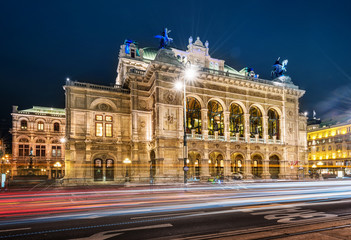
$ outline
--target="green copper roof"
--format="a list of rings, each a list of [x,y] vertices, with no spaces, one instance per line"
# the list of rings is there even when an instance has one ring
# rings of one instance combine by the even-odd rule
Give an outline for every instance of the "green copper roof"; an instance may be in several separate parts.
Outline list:
[[[143,47],[143,58],[148,60],[153,61],[155,58],[157,54],[158,50],[159,49],[149,47],[145,47],[144,49]]]
[[[231,67],[225,64],[224,67],[224,72],[228,72],[227,71],[230,73],[237,74],[242,75],[244,75],[238,72],[238,71]]]
[[[57,108],[44,107],[38,106],[33,106],[33,108],[22,110],[19,111],[19,113],[35,114],[38,115],[58,115],[65,116],[65,109]]]

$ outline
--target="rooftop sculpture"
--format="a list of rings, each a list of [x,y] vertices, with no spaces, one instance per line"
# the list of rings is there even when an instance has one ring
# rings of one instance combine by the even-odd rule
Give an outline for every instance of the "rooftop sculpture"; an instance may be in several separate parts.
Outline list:
[[[160,40],[160,44],[159,48],[162,49],[167,48],[168,46],[173,40],[171,37],[170,39],[168,35],[171,31],[172,30],[168,30],[166,27],[163,32],[162,31],[161,35],[156,35],[155,38],[159,38]]]

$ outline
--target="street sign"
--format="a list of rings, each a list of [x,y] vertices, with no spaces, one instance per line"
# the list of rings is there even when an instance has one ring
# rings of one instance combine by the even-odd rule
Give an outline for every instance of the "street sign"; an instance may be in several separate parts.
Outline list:
[[[190,168],[186,166],[182,169],[184,169],[184,171],[188,171],[189,169]]]

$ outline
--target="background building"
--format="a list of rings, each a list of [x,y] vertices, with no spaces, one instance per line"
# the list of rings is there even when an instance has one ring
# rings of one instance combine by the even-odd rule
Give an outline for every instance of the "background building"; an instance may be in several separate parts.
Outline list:
[[[61,109],[35,106],[33,108],[19,111],[17,106],[13,106],[12,119],[12,129],[10,130],[13,139],[12,144],[12,176],[16,178],[31,176],[41,176],[48,179],[55,178],[59,178],[64,176],[64,142],[66,120],[65,117],[65,110]]]
[[[325,177],[342,177],[345,175],[351,175],[351,125],[350,121],[337,122],[335,121],[326,121],[322,122],[315,123],[308,126],[308,155],[309,167],[312,174],[321,174]]]
[[[307,173],[306,141],[306,117],[299,113],[299,99],[304,93],[287,78],[272,81],[259,79],[254,74],[236,70],[226,65],[224,60],[212,58],[209,54],[209,44],[190,38],[187,50],[140,48],[132,41],[127,41],[120,48],[115,87],[68,81],[64,87],[66,94],[66,104],[67,138],[65,159],[66,165],[65,184],[76,184],[87,182],[162,181],[182,181],[184,173],[183,128],[183,92],[175,89],[176,82],[185,78],[184,72],[187,65],[197,68],[197,75],[191,81],[187,78],[186,95],[186,130],[188,142],[188,179],[205,180],[212,177],[231,177],[234,172],[242,172],[245,178],[298,178],[300,168]]]

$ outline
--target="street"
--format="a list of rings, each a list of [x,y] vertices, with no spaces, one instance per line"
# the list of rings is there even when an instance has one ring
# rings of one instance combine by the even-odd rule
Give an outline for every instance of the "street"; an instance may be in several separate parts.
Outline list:
[[[327,232],[348,230],[351,226],[351,181],[334,181],[255,183],[247,183],[243,182],[220,184],[199,184],[156,186],[134,186],[119,188],[96,187],[89,189],[56,189],[39,191],[25,191],[0,193],[0,238],[5,239],[161,239],[275,239],[283,238],[306,239],[306,235],[319,237],[322,232]],[[337,237],[335,232],[331,239],[346,239]]]

